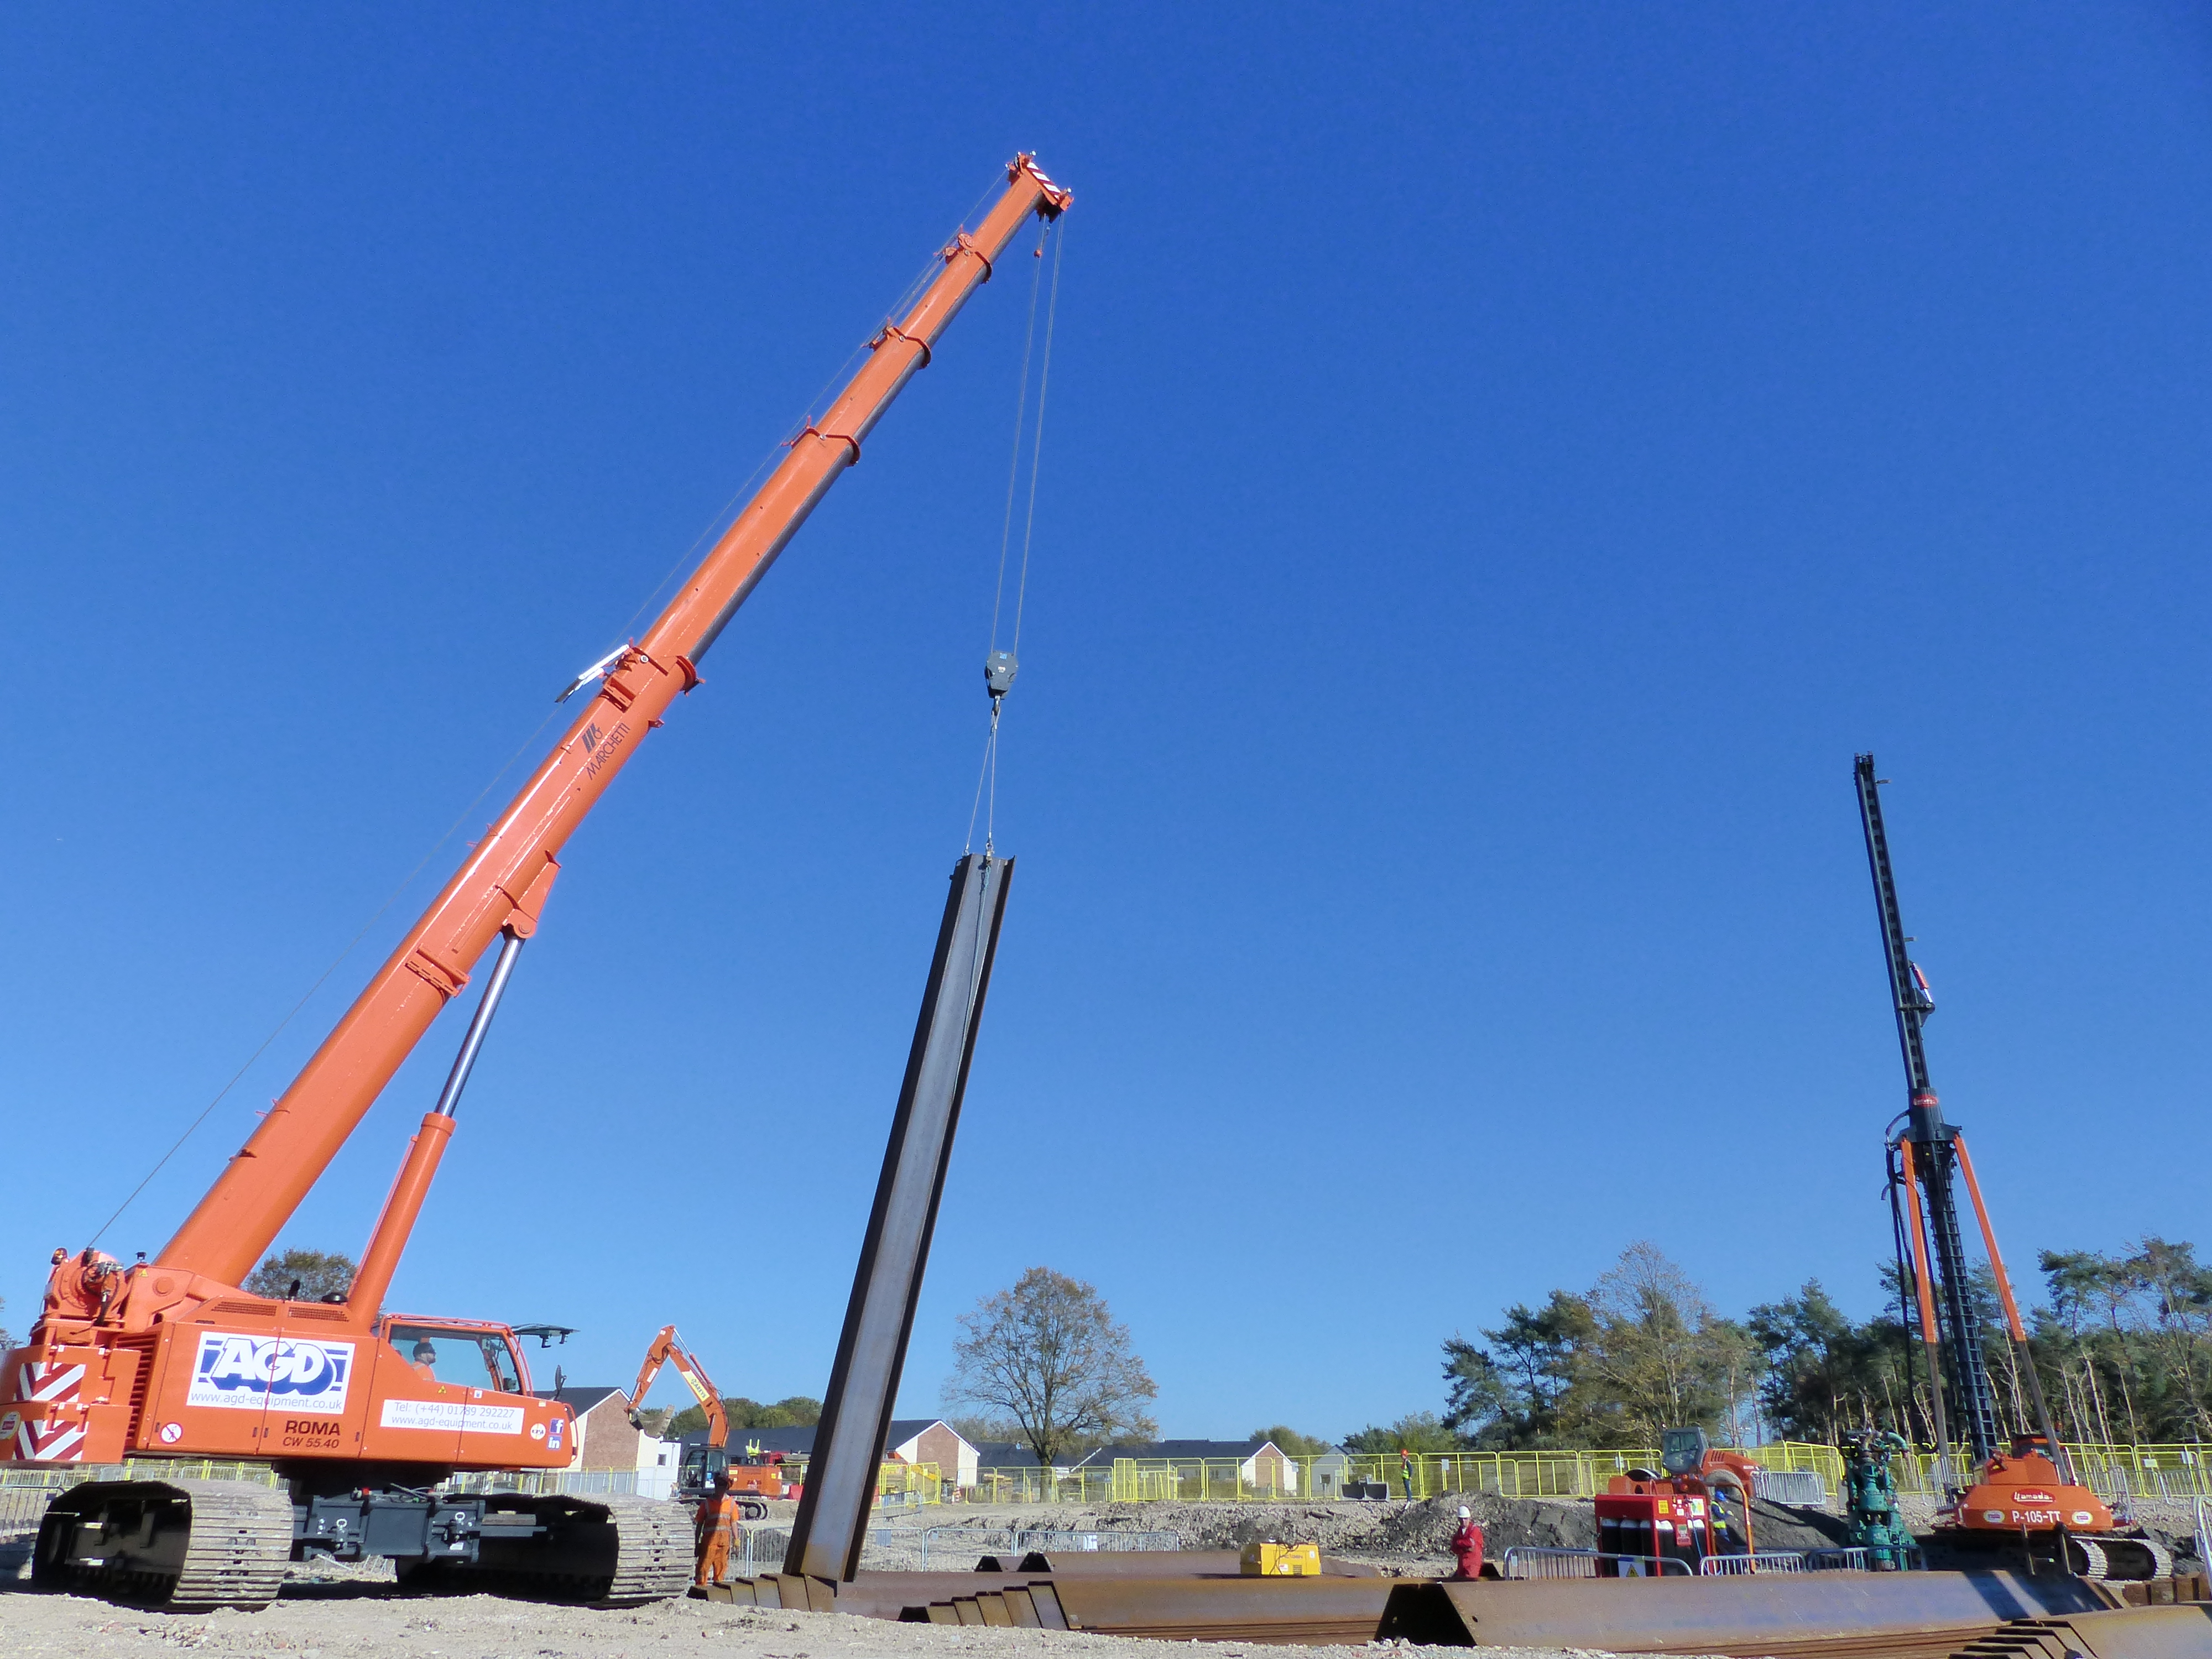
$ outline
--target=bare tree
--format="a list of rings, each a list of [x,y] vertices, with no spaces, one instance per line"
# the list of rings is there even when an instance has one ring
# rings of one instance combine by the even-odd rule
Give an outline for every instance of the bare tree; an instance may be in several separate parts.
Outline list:
[[[269,1256],[248,1276],[241,1288],[252,1293],[280,1300],[320,1301],[344,1298],[356,1272],[356,1262],[343,1254],[295,1249]]]
[[[942,1390],[946,1402],[972,1404],[991,1416],[1012,1419],[1042,1466],[1053,1467],[1080,1444],[1157,1437],[1158,1426],[1142,1407],[1158,1390],[1133,1349],[1127,1328],[1115,1322],[1094,1286],[1039,1266],[1025,1271],[1013,1287],[983,1299],[959,1321],[961,1334],[955,1345],[955,1370]]]
[[[15,1346],[19,1346],[9,1332],[3,1327],[0,1327],[0,1353],[3,1353]],[[4,1310],[5,1303],[3,1298],[0,1298],[0,1310]]]
[[[1729,1408],[1732,1376],[1751,1372],[1757,1364],[1747,1334],[1732,1322],[1720,1319],[1689,1275],[1648,1242],[1639,1241],[1625,1250],[1613,1267],[1600,1278],[1586,1298],[1596,1318],[1596,1333],[1581,1362],[1581,1382],[1605,1407],[1596,1415],[1632,1445],[1652,1446],[1666,1427],[1717,1424]]]

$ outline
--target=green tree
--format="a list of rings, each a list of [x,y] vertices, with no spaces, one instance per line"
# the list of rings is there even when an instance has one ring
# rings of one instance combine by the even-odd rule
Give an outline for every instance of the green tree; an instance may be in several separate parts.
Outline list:
[[[1369,1455],[1394,1455],[1402,1449],[1419,1454],[1450,1452],[1462,1448],[1460,1439],[1433,1412],[1409,1413],[1387,1427],[1370,1425],[1346,1437],[1341,1444],[1346,1451]]]
[[[2124,1256],[2081,1251],[2041,1253],[2049,1306],[2039,1310],[2032,1347],[2055,1416],[2084,1437],[2127,1443],[2191,1441],[2212,1437],[2212,1269],[2198,1265],[2192,1244],[2150,1236]]]
[[[1468,1443],[1486,1449],[1525,1449],[1560,1444],[1562,1414],[1574,1386],[1577,1358],[1596,1329],[1595,1316],[1586,1299],[1556,1289],[1540,1310],[1518,1304],[1507,1310],[1503,1326],[1480,1332],[1491,1346],[1484,1349],[1456,1335],[1444,1342],[1447,1408],[1442,1421]]]
[[[357,1265],[343,1254],[293,1249],[268,1257],[248,1276],[241,1288],[252,1294],[276,1299],[318,1302],[343,1300],[350,1287]]]
[[[946,1401],[969,1404],[1015,1421],[1040,1463],[1052,1467],[1084,1445],[1157,1438],[1158,1426],[1144,1408],[1158,1392],[1123,1324],[1115,1322],[1095,1286],[1039,1266],[1025,1271],[1013,1287],[985,1298],[960,1319],[954,1370],[942,1390]]]
[[[721,1403],[733,1436],[742,1430],[814,1425],[819,1422],[823,1402],[808,1396],[792,1396],[768,1405],[744,1397],[723,1397]],[[662,1432],[665,1437],[676,1438],[707,1428],[706,1413],[702,1406],[695,1404],[671,1416]]]
[[[1324,1439],[1303,1434],[1284,1425],[1279,1424],[1272,1426],[1255,1429],[1246,1437],[1250,1440],[1269,1442],[1287,1455],[1295,1457],[1323,1455],[1333,1449],[1331,1443]]]
[[[1757,1348],[1741,1325],[1718,1316],[1688,1274],[1647,1241],[1631,1245],[1586,1297],[1595,1327],[1572,1361],[1571,1417],[1593,1445],[1653,1447],[1665,1428],[1693,1425],[1717,1430],[1734,1406],[1729,1385],[1733,1377],[1747,1387],[1757,1374]]]

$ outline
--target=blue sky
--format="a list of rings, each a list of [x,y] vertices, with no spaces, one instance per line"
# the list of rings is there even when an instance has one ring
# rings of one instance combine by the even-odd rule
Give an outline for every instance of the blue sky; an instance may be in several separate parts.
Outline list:
[[[3,805],[0,1291],[20,1334],[56,1243],[79,1246],[367,922],[367,936],[102,1242],[157,1249],[505,795],[470,805],[518,746],[535,758],[552,693],[605,647],[1018,148],[1073,187],[1021,680],[1007,714],[999,839],[1021,862],[902,1399],[933,1410],[957,1313],[1037,1262],[1094,1280],[1137,1335],[1170,1433],[1338,1432],[1440,1402],[1439,1343],[1652,1238],[1734,1311],[1817,1277],[1864,1313],[1887,1240],[1878,1137],[1903,1101],[1849,770],[1856,749],[1880,756],[1905,910],[1939,1000],[1929,1054],[1950,1115],[1967,1127],[2010,1254],[2205,1235],[2207,538],[2212,528],[2212,27],[2185,7],[1745,6],[963,9],[957,17],[739,8],[14,12],[0,32],[0,555],[18,720]],[[409,1310],[574,1324],[570,1380],[625,1382],[653,1329],[677,1320],[730,1393],[821,1390],[985,726],[981,684],[1026,289],[987,288],[719,646],[707,675],[572,842],[392,1298]],[[283,1235],[354,1252],[459,1035],[449,1012]]]

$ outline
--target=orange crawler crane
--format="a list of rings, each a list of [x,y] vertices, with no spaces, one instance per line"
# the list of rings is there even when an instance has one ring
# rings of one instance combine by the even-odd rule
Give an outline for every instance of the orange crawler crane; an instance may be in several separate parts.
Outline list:
[[[565,842],[679,696],[700,684],[697,665],[778,554],[835,481],[1009,243],[1033,215],[1055,219],[1071,200],[1024,155],[981,226],[957,235],[914,306],[876,336],[868,358],[828,410],[809,427],[644,635],[580,677],[568,691],[600,681],[589,702],[154,1260],[127,1266],[93,1249],[55,1251],[43,1306],[26,1345],[0,1359],[0,1465],[115,1464],[133,1457],[258,1460],[271,1465],[283,1485],[139,1477],[85,1482],[52,1501],[34,1545],[36,1583],[181,1607],[266,1605],[295,1553],[392,1557],[405,1578],[427,1584],[507,1583],[542,1592],[634,1600],[678,1594],[690,1574],[690,1522],[677,1506],[635,1498],[442,1492],[452,1473],[565,1467],[575,1449],[568,1409],[533,1394],[514,1333],[497,1323],[386,1313],[382,1299],[454,1127],[454,1109],[522,944],[538,927]],[[501,947],[442,1094],[411,1140],[347,1297],[329,1304],[262,1298],[239,1287],[440,1012],[459,994],[495,940]]]

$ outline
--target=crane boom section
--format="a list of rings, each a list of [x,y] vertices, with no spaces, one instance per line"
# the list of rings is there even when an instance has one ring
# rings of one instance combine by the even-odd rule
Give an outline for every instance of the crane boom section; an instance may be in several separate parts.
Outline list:
[[[1009,186],[974,234],[963,233],[943,252],[943,266],[905,316],[884,326],[863,365],[828,411],[793,441],[790,452],[642,637],[622,654],[576,720],[382,966],[161,1254],[158,1263],[235,1285],[258,1260],[442,1008],[468,981],[471,969],[503,927],[532,933],[562,847],[678,696],[697,684],[696,663],[836,477],[858,460],[861,443],[1030,216],[1057,216],[1071,199],[1024,155],[1009,167]]]

